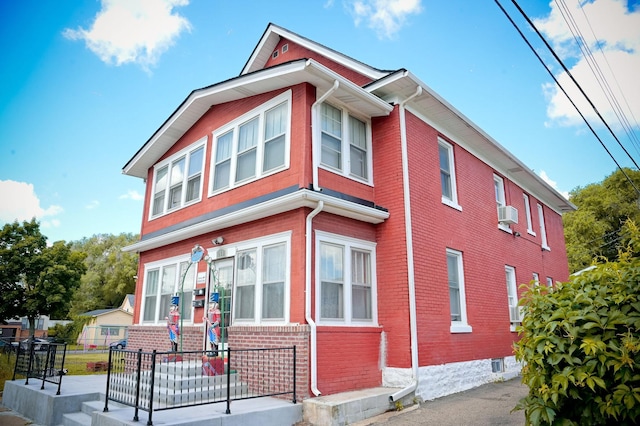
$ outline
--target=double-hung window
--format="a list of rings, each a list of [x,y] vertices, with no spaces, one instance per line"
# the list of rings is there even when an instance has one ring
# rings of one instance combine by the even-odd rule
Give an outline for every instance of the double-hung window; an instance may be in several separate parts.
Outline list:
[[[377,321],[376,298],[375,259],[375,243],[316,231],[316,280],[317,284],[316,315],[321,324],[361,325],[374,325]]]
[[[442,199],[442,203],[448,205],[457,209],[461,209],[458,203],[457,194],[455,169],[454,154],[453,146],[439,138],[438,144],[440,172]]]
[[[290,271],[289,234],[283,234],[241,244],[236,256],[236,279],[234,309],[234,322],[243,323],[283,323],[288,321],[288,295]]]
[[[450,305],[451,323],[450,332],[471,332],[472,329],[467,320],[466,302],[462,256],[461,252],[447,248],[446,252]]]
[[[202,172],[204,165],[205,143],[207,138],[203,138],[191,147],[181,151],[155,166],[154,172],[153,199],[151,213],[152,218],[201,200],[202,186]]]
[[[527,232],[532,235],[534,236],[536,235],[533,229],[531,212],[529,196],[525,193],[524,192],[523,196],[527,225]]]
[[[548,245],[546,229],[545,222],[543,206],[541,204],[537,204],[537,208],[539,221],[541,240],[541,245],[542,249],[546,250],[550,250],[550,247]]]
[[[495,196],[497,207],[497,212],[498,218],[500,214],[499,209],[506,206],[505,190],[503,178],[499,176],[494,174],[494,182]],[[511,232],[511,227],[507,224],[502,222],[498,222],[498,226],[499,228],[508,232]]]
[[[342,109],[325,102],[319,107],[320,115],[321,150],[320,161],[322,166],[346,176],[370,183],[371,179],[370,165],[371,161],[371,139],[369,127],[367,122],[350,114],[346,109]]]
[[[515,268],[511,266],[505,265],[505,272],[507,289],[508,299],[509,316],[511,325],[511,331],[515,331],[515,327],[520,323],[522,318],[520,306],[518,306],[519,300],[517,290],[516,277]]]
[[[164,318],[168,316],[173,296],[180,296],[178,310],[183,321],[192,322],[192,304],[197,265],[192,264],[188,261],[180,261],[173,258],[165,261],[155,262],[145,266],[145,275],[143,291],[142,314],[142,322],[156,324],[165,322]],[[183,259],[189,257],[185,255]]]
[[[211,169],[210,195],[259,179],[288,167],[291,91],[287,91],[217,130],[213,135],[214,145]]]

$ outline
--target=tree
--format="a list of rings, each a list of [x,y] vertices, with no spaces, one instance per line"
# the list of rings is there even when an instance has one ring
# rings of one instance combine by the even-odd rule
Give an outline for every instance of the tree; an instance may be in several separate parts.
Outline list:
[[[632,180],[637,188],[640,188],[640,172],[625,168],[624,171],[618,170],[608,176],[601,182],[574,189],[571,193],[570,200],[578,207],[577,211],[564,214],[563,219],[570,272],[577,272],[592,264],[593,260],[597,255],[609,260],[615,260],[620,242],[622,225],[629,219],[640,224],[640,210],[639,206],[640,196],[626,176]]]
[[[615,261],[603,259],[593,269],[573,276],[568,283],[560,283],[551,290],[544,286],[532,284],[521,301],[525,314],[519,331],[521,339],[515,344],[516,359],[523,363],[522,381],[530,387],[529,393],[516,408],[524,409],[527,424],[540,425],[630,425],[640,423],[640,304],[640,231],[633,222],[629,221],[621,228],[620,235],[626,246]]]
[[[26,316],[29,321],[29,333],[34,335],[35,321],[40,315],[48,315],[53,317],[66,315],[72,295],[80,283],[80,278],[85,271],[84,254],[70,250],[72,245],[59,240],[51,246],[47,246],[47,239],[40,231],[39,223],[32,219],[21,224],[17,221],[5,225],[0,232],[0,289],[4,301],[0,307],[0,320],[5,321],[12,318]]]
[[[74,242],[73,249],[86,254],[85,264],[87,269],[86,274],[81,279],[80,287],[73,298],[71,314],[76,315],[96,309],[110,308],[119,306],[126,295],[134,292],[138,267],[138,254],[123,252],[122,248],[138,241],[138,236],[130,233],[122,233],[118,235],[100,234]]]

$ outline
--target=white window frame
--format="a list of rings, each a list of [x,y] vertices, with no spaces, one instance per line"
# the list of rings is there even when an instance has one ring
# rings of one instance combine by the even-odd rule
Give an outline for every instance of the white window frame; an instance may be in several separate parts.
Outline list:
[[[528,194],[524,193],[523,194],[524,208],[525,208],[527,227],[527,231],[530,235],[535,236],[537,235],[533,229],[530,201]]]
[[[244,241],[234,246],[235,253],[234,280],[234,292],[232,300],[232,316],[234,325],[279,325],[288,324],[290,320],[290,299],[291,265],[291,232],[285,232],[256,239]],[[262,318],[263,287],[265,284],[263,276],[264,249],[277,246],[280,245],[285,245],[284,287],[283,296],[283,318]],[[252,266],[255,274],[254,289],[254,295],[253,318],[239,318],[237,311],[238,294],[239,279],[240,258],[244,253],[255,250],[255,262]]]
[[[322,162],[322,126],[323,118],[321,104],[317,109],[317,122],[320,126],[317,130],[317,140],[320,145],[317,150],[319,156],[318,163],[318,167],[368,185],[373,186],[373,158],[372,139],[371,124],[370,119],[356,113],[350,110],[333,100],[322,102],[342,112],[341,113],[341,159],[339,167],[335,167]],[[351,152],[350,125],[349,118],[351,117],[365,124],[366,152],[366,162],[367,176],[364,177],[351,173]]]
[[[546,277],[546,281],[547,287],[552,288],[553,286],[553,281],[552,277]]]
[[[497,205],[496,212],[498,218],[500,213],[498,211],[500,207],[506,207],[506,195],[505,190],[504,179],[496,174],[493,175],[494,187],[494,191]],[[512,230],[509,224],[498,221],[498,228],[506,232],[512,233]]]
[[[182,304],[188,300],[188,303],[180,308],[183,325],[184,324],[190,325],[194,323],[192,302],[193,298],[193,290],[195,289],[197,272],[197,263],[192,263],[188,270],[182,269],[181,264],[185,268],[190,264],[190,254],[186,254],[153,262],[148,263],[144,265],[144,272],[141,307],[141,312],[139,321],[141,325],[153,325],[166,324],[166,320],[162,313],[161,303],[162,295],[162,271],[166,268],[175,267],[175,276],[174,287],[169,295],[181,295],[180,302]],[[149,275],[150,271],[159,271],[158,276],[157,288],[155,294],[155,306],[152,320],[145,320],[145,316],[147,300],[147,291]],[[183,287],[182,278],[185,270],[187,271]],[[170,306],[165,306],[165,311],[168,312]],[[182,289],[184,294],[180,294]]]
[[[541,246],[543,250],[551,251],[548,245],[547,234],[546,230],[544,214],[544,210],[542,205],[538,203],[537,206],[540,230],[541,240]]]
[[[205,161],[206,157],[206,147],[207,137],[205,136],[194,143],[155,165],[154,169],[151,194],[149,204],[148,220],[152,220],[194,204],[202,200]],[[171,168],[178,160],[185,158],[184,171],[182,178],[181,199],[177,206],[168,208],[168,204],[171,192]],[[202,148],[202,157],[199,175],[200,182],[198,192],[198,196],[192,200],[186,201],[189,180],[198,174],[189,175],[189,171],[191,164],[192,154]],[[154,215],[154,208],[156,196],[157,174],[165,166],[168,170],[165,178],[167,181],[165,185],[162,210]]]
[[[442,197],[441,198],[442,203],[458,210],[462,210],[462,207],[459,205],[457,193],[456,171],[455,162],[454,149],[453,145],[438,137],[438,158],[440,161],[440,148],[446,150],[449,170],[448,173],[450,189],[451,189],[451,198],[445,195],[442,190],[443,171],[441,165],[439,164]]]
[[[458,287],[460,311],[460,320],[451,320],[450,331],[452,333],[468,333],[472,332],[472,328],[468,323],[467,314],[465,285],[463,261],[463,253],[454,249],[446,248],[447,266],[449,257],[455,258],[458,275]],[[451,296],[450,285],[448,285],[449,291],[449,300],[451,304]],[[447,268],[447,272],[449,275],[448,266]]]
[[[209,197],[219,194],[290,168],[290,152],[292,101],[292,91],[288,90],[228,123],[213,132],[208,191]],[[265,141],[265,115],[271,110],[284,103],[287,115],[284,137],[284,164],[268,170],[263,170],[264,165],[265,145],[270,141]],[[239,155],[239,131],[240,127],[257,118],[258,120],[258,137],[255,147],[256,151],[255,160],[255,172],[252,176],[236,181]],[[228,178],[228,184],[219,188],[215,188],[215,172],[217,161],[216,157],[219,138],[229,133],[232,133],[229,173]]]
[[[539,274],[537,272],[533,272],[532,275],[532,281],[534,281],[534,285],[537,286],[540,284]]]
[[[520,324],[522,320],[522,308],[518,305],[519,299],[517,285],[516,268],[505,264],[505,274],[508,296],[508,302],[510,326],[510,331],[516,331],[516,326]]]
[[[315,231],[315,320],[318,325],[331,326],[377,326],[378,321],[377,312],[377,290],[376,267],[376,243],[321,231]],[[343,293],[342,297],[343,303],[343,318],[321,318],[321,278],[320,274],[321,266],[321,244],[325,244],[343,247]],[[351,256],[352,250],[366,252],[370,254],[371,298],[371,319],[354,319],[352,311],[352,273]]]

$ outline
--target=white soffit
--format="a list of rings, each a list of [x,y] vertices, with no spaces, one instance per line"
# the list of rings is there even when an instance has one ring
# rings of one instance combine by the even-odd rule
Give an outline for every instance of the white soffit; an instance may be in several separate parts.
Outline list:
[[[297,61],[272,67],[193,91],[123,168],[123,174],[146,179],[148,170],[213,106],[255,95],[296,85],[305,82],[312,84],[320,92],[327,92],[338,79],[339,86],[333,97],[356,110],[370,117],[388,115],[393,107],[386,102],[371,94],[324,66],[312,60],[301,59]]]

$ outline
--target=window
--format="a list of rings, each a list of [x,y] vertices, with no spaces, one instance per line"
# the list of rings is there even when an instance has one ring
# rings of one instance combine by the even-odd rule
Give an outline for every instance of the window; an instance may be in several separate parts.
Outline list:
[[[553,286],[553,279],[551,277],[547,277],[546,279],[546,283],[549,288],[552,288]]]
[[[456,184],[453,146],[443,140],[439,139],[438,144],[441,182],[442,198],[443,203],[455,208],[460,209],[458,204]]]
[[[119,327],[115,327],[101,326],[100,331],[100,335],[103,336],[118,336],[120,333],[120,329]]]
[[[537,205],[537,206],[539,222],[541,238],[541,243],[542,249],[546,250],[550,250],[550,247],[548,245],[547,236],[544,217],[544,213],[542,205],[538,204]]]
[[[499,217],[498,210],[502,207],[506,207],[504,180],[499,176],[494,174],[494,181],[495,195],[497,207],[497,213]],[[499,228],[508,232],[512,232],[510,226],[506,223],[498,222],[498,226]]]
[[[364,121],[349,114],[347,110],[338,108],[327,103],[323,103],[320,107],[321,139],[321,147],[320,164],[345,175],[369,182],[370,178],[369,164],[371,163],[370,138],[368,124]]]
[[[275,236],[242,244],[236,255],[236,282],[234,308],[234,321],[255,323],[260,322],[277,322],[282,323],[288,321],[288,314],[287,303],[289,283],[289,237],[288,236]]]
[[[464,278],[462,258],[462,253],[448,248],[446,252],[447,261],[448,281],[450,304],[451,323],[450,332],[471,332],[472,330],[467,321],[465,292],[464,285]]]
[[[179,310],[183,321],[192,321],[192,302],[197,266],[187,261],[171,260],[160,262],[155,262],[146,266],[145,279],[143,292],[144,296],[142,310],[142,323],[163,323],[168,315],[171,304],[171,297],[181,294]],[[185,254],[181,259],[188,258]]]
[[[531,212],[529,196],[527,194],[523,194],[523,197],[525,210],[527,226],[527,232],[532,235],[534,236],[536,235],[533,229]]]
[[[335,235],[316,231],[317,239],[316,244],[316,270],[318,287],[316,302],[316,312],[321,324],[342,324],[347,325],[362,324],[371,325],[377,322],[376,306],[375,277],[375,243]]]
[[[290,118],[290,104],[291,92],[288,91],[246,114],[214,132],[214,144],[212,164],[212,178],[209,191],[210,195],[217,192],[230,189],[243,184],[263,177],[288,167],[288,155]]]
[[[200,201],[202,189],[202,172],[204,163],[205,137],[194,146],[180,152],[155,166],[154,175],[153,200],[151,217],[155,217],[184,206]]]
[[[532,275],[532,280],[536,286],[539,285],[539,274],[535,272],[533,272]]]
[[[511,324],[511,330],[515,332],[515,326],[521,322],[521,310],[518,304],[519,299],[518,298],[515,269],[510,266],[505,266],[506,281],[508,294],[508,298],[509,316]]]

